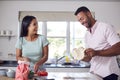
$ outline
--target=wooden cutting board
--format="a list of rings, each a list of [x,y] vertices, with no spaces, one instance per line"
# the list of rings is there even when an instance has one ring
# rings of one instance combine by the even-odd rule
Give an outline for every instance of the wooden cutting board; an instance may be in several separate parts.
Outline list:
[[[11,78],[4,76],[0,76],[0,80],[15,80],[15,78]],[[30,79],[28,80],[32,80],[34,79]]]
[[[5,76],[0,76],[0,80],[16,80],[14,78],[10,78]]]

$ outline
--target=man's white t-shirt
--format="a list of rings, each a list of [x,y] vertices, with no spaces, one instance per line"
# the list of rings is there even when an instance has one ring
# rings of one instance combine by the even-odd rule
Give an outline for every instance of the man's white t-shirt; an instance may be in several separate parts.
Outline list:
[[[117,43],[118,42],[120,42],[120,38],[119,37],[115,31],[113,27],[113,26],[110,25],[102,22],[96,22],[92,28],[91,29],[92,32],[90,34],[90,31],[88,30],[85,37],[86,48],[91,48],[97,50],[103,50],[109,48],[113,45]],[[91,64],[90,72],[92,72],[99,75],[103,77],[105,77],[113,73],[118,74],[116,75],[120,75],[120,70],[117,63],[116,56],[108,57],[98,56],[94,56],[91,60],[90,62]]]

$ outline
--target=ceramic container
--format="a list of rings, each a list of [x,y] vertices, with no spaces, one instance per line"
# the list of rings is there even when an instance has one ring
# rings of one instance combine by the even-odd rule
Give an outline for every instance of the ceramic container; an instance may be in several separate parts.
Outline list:
[[[15,71],[10,69],[6,72],[7,76],[7,77],[14,78],[15,76]]]

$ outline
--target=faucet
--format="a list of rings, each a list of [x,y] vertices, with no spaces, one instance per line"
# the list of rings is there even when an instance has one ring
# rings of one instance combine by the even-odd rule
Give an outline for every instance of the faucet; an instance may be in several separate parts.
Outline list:
[[[59,61],[65,57],[66,56],[63,56],[58,59],[57,55],[56,58],[56,62],[55,63],[57,66],[58,62]]]

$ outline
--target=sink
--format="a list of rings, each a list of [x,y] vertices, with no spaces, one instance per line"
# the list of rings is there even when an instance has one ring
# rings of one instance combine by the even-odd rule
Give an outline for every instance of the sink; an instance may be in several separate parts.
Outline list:
[[[83,68],[81,67],[85,68],[89,68],[90,66],[90,64],[88,63],[83,62],[79,64],[71,63],[65,63],[59,64],[61,63],[56,64],[52,63],[46,63],[43,65],[47,68],[53,68],[51,67],[56,68],[54,67],[59,68],[72,68],[70,67],[77,68]]]
[[[46,63],[45,62],[44,67],[63,67],[62,64],[58,64],[50,63]]]
[[[73,65],[73,63],[69,62],[66,62],[62,63],[62,65]]]
[[[62,64],[52,64],[49,66],[56,67],[62,67]]]

